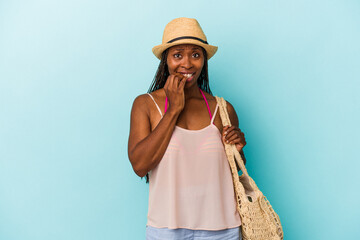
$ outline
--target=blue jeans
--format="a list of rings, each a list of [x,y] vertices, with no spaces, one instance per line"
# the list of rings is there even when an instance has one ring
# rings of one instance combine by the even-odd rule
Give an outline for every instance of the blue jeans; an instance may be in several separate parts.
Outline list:
[[[240,227],[218,230],[195,230],[183,228],[172,229],[164,228],[158,228],[150,226],[146,226],[146,240],[242,240],[241,234]]]

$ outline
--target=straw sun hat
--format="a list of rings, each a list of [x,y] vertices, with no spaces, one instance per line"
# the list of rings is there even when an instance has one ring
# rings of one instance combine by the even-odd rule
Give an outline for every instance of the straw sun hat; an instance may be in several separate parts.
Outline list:
[[[152,51],[157,58],[161,60],[161,56],[163,51],[170,47],[181,44],[194,44],[202,47],[206,50],[207,54],[207,59],[210,59],[216,52],[218,48],[217,46],[213,46],[208,44],[207,39],[200,25],[197,20],[192,18],[181,17],[172,20],[166,25],[163,33],[162,44],[156,46],[152,48]]]

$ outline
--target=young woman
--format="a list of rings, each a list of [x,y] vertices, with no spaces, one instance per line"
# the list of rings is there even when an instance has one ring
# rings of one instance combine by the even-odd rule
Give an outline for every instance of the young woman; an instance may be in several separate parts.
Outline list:
[[[216,53],[217,47],[208,44],[206,37],[196,19],[186,18],[177,18],[167,24],[164,31],[162,44],[154,47],[152,52],[161,60],[154,80],[147,94],[139,95],[134,101],[131,112],[131,120],[128,147],[129,158],[136,174],[141,177],[146,176],[146,181],[149,185],[149,198],[148,219],[146,227],[146,239],[150,240],[161,239],[241,239],[240,229],[241,221],[237,211],[230,167],[227,160],[224,148],[224,141],[235,144],[244,159],[242,148],[246,145],[244,135],[238,127],[238,118],[232,105],[227,101],[227,108],[233,127],[222,126],[217,103],[211,92],[209,85],[207,61]]]

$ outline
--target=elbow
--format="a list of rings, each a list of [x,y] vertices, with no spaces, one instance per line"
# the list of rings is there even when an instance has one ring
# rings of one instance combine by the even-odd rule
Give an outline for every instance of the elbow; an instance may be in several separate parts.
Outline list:
[[[133,169],[136,175],[142,178],[143,177],[147,174],[147,172],[143,167],[135,165],[133,165]]]
[[[129,159],[131,163],[133,170],[137,176],[141,177],[141,178],[145,176],[148,172],[148,170],[141,161],[140,161],[131,154],[129,154]]]
[[[141,178],[146,176],[147,172],[148,171],[136,171],[138,172],[134,172],[140,177],[141,177]]]

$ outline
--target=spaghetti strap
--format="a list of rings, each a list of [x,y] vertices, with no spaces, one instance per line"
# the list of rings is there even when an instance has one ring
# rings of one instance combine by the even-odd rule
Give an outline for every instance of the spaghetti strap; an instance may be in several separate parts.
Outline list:
[[[219,107],[217,103],[214,113],[214,114],[211,120],[211,123],[212,125],[215,118],[218,108]]]
[[[163,117],[162,113],[159,107],[153,97],[150,93],[147,93],[152,99],[154,102],[161,116],[162,117]]]

